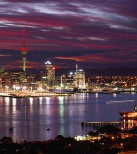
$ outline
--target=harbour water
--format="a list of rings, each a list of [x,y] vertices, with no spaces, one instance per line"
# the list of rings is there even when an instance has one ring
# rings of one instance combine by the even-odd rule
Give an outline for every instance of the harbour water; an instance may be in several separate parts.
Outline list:
[[[47,97],[34,97],[18,98],[0,97],[0,139],[4,136],[8,136],[12,137],[14,141],[20,141],[24,139],[28,141],[41,141],[50,139],[54,139],[56,136],[60,134],[66,137],[73,137],[79,135],[83,135],[87,133],[91,128],[82,129],[81,122],[86,121],[95,121],[99,122],[106,121],[106,122],[111,121],[119,121],[121,117],[120,118],[119,111],[133,111],[136,104],[137,106],[137,94],[130,93],[124,94],[126,93],[118,94],[102,94],[92,93],[94,94],[86,93],[80,93],[69,96]],[[13,128],[12,131],[8,129]]]

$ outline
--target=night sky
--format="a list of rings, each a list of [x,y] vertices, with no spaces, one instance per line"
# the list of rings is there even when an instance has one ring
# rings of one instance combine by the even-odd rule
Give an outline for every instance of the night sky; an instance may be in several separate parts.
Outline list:
[[[137,67],[137,0],[0,0],[0,65],[5,67],[5,69],[17,68],[21,68],[22,62],[21,63],[22,57],[21,53],[22,47],[22,31],[25,30],[26,32],[27,64],[27,68],[43,68],[46,60],[50,60],[57,68],[64,67],[62,68],[75,67],[76,63],[82,68],[88,67],[89,68],[102,68]]]

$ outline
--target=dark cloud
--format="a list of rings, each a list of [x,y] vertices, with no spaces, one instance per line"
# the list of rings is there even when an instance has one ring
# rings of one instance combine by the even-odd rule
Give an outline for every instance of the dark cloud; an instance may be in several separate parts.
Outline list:
[[[137,2],[136,0],[91,0],[84,1],[80,0],[73,1],[61,0],[59,1],[55,0],[51,1],[47,0],[25,0],[27,1],[19,0],[3,0],[0,3],[0,50],[5,52],[0,54],[1,61],[0,65],[10,66],[16,61],[20,67],[21,63],[22,36],[22,30],[26,30],[26,42],[28,67],[35,67],[35,65],[42,67],[45,60],[49,58],[59,67],[71,66],[78,62],[82,66],[91,66],[91,64],[102,67],[110,65],[114,66],[135,65],[137,61],[136,55],[137,51]],[[7,57],[11,54],[11,58]]]

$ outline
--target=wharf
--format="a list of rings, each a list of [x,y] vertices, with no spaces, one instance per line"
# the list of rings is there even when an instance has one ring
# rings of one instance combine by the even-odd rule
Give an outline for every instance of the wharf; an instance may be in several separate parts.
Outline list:
[[[131,121],[132,122],[124,121],[126,122],[121,121],[123,122],[81,122],[81,126],[84,127],[88,127],[99,128],[105,125],[112,125],[118,128],[124,129],[128,129],[133,127],[136,126],[137,126],[137,122],[133,121],[135,122]]]

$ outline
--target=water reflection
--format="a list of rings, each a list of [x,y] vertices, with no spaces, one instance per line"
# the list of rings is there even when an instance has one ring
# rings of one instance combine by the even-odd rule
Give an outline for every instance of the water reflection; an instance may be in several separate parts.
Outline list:
[[[39,102],[41,106],[43,98],[43,97],[39,97]]]
[[[50,97],[46,97],[46,103],[49,104],[50,104]]]
[[[98,98],[98,93],[95,93],[95,97]]]
[[[30,97],[29,100],[31,107],[33,104],[33,98]]]
[[[21,99],[13,98],[6,97],[0,98],[0,115],[1,119],[0,124],[1,124],[0,131],[0,137],[9,136],[9,128],[11,127],[15,128],[13,130],[12,137],[16,140],[26,139],[29,140],[44,140],[50,138],[55,138],[58,134],[62,134],[64,136],[71,136],[82,135],[88,132],[88,129],[83,131],[81,128],[81,121],[119,121],[120,115],[119,117],[119,112],[129,110],[127,111],[132,111],[134,106],[137,101],[137,94],[131,95],[133,94],[119,94],[114,96],[113,94],[77,94],[66,97],[67,96],[55,97],[41,97],[25,98]],[[46,128],[50,128],[49,132]]]
[[[12,101],[12,113],[16,114],[17,109],[16,111],[16,105],[17,101],[16,98],[13,98]]]
[[[118,95],[115,93],[113,93],[113,96],[116,97]]]
[[[59,101],[59,114],[60,118],[59,116],[60,120],[60,122],[61,126],[60,124],[59,134],[63,134],[64,136],[64,117],[65,119],[64,114],[64,109],[65,111],[64,106],[64,97],[58,97]]]
[[[9,97],[5,97],[5,101],[8,105],[10,101],[10,98]]]
[[[9,97],[5,97],[4,100],[5,103],[8,107],[10,104],[10,98]]]

